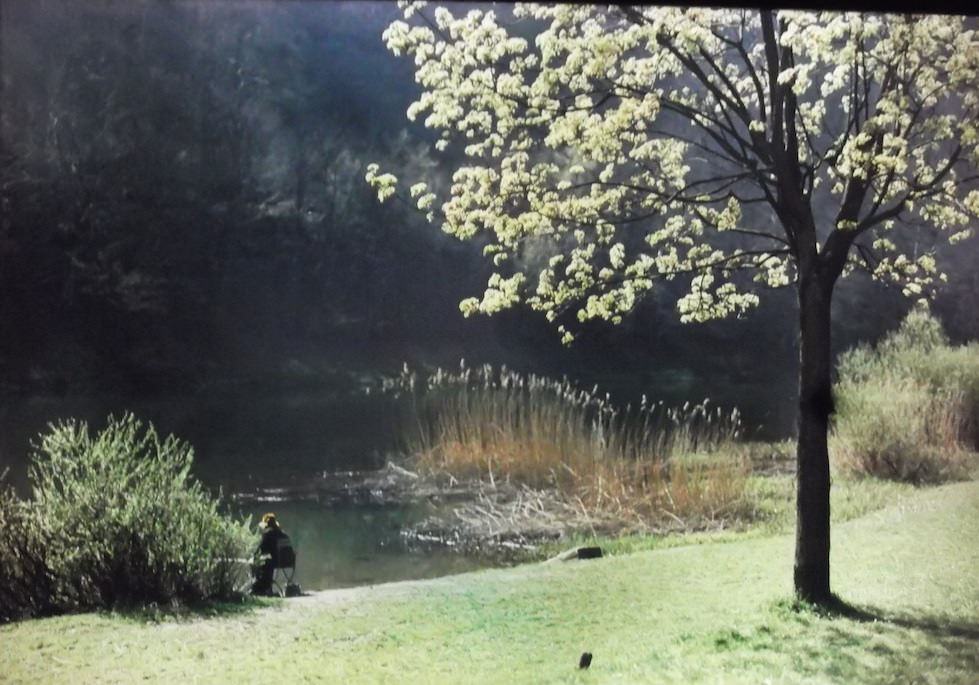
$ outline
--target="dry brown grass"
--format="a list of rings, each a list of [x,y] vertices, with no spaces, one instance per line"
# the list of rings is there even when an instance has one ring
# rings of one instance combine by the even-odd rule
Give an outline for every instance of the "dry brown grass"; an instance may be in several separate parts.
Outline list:
[[[967,477],[973,459],[964,437],[969,426],[970,410],[963,392],[952,389],[935,389],[916,379],[885,376],[855,384],[839,384],[840,410],[831,444],[835,466],[850,475],[880,477],[914,483],[940,482]]]
[[[672,521],[685,528],[698,527],[739,514],[745,505],[745,491],[750,468],[747,459],[738,456],[733,444],[740,432],[739,413],[711,409],[708,402],[673,409],[644,401],[637,407],[615,408],[607,396],[575,388],[571,383],[485,367],[474,370],[462,366],[457,374],[440,370],[423,380],[407,370],[391,387],[405,392],[409,399],[406,447],[421,471],[460,480],[506,481],[535,488],[554,490],[588,515],[609,516],[657,525]]]
[[[968,477],[979,445],[979,344],[952,346],[943,332],[940,322],[923,310],[911,312],[896,331],[889,334],[874,348],[864,346],[848,351],[839,361],[839,380],[836,385],[837,411],[831,447],[835,467],[847,475],[870,476],[914,483],[937,482]]]

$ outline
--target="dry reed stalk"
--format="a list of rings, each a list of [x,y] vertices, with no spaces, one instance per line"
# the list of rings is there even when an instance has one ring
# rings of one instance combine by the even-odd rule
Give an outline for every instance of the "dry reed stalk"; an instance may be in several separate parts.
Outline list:
[[[644,399],[638,407],[616,408],[608,396],[578,389],[566,380],[557,381],[486,366],[473,370],[462,365],[458,374],[439,370],[422,382],[408,370],[388,388],[407,394],[409,432],[405,450],[414,456],[419,469],[454,479],[487,479],[493,488],[501,479],[532,488],[553,490],[583,513],[613,514],[622,518],[650,520],[663,517],[678,521],[704,521],[737,509],[743,497],[749,470],[747,460],[728,456],[741,431],[739,414],[708,408],[708,402],[671,409]]]

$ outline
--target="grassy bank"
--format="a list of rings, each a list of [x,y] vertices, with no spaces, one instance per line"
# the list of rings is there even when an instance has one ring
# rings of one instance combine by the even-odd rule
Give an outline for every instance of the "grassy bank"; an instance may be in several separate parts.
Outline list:
[[[661,534],[644,532],[624,535],[613,535],[578,533],[556,542],[545,542],[533,553],[535,558],[548,558],[572,546],[599,546],[612,553],[617,554],[697,544],[743,541],[747,539],[793,533],[796,524],[794,475],[784,473],[774,473],[770,475],[751,475],[746,484],[746,495],[751,506],[744,519],[729,521],[719,520],[711,527],[702,530],[686,531],[681,528]],[[873,478],[846,479],[839,478],[834,480],[831,492],[831,516],[833,525],[847,522],[902,502],[914,496],[919,490],[910,484]]]
[[[94,614],[35,620],[0,628],[0,677],[7,682],[492,682],[751,682],[901,682],[974,683],[979,677],[979,509],[979,483],[973,481],[913,492],[899,504],[835,527],[833,583],[838,594],[861,610],[850,617],[826,617],[790,608],[792,537],[781,535],[618,555],[595,561],[531,565],[440,579],[323,593],[237,614],[157,621]],[[578,656],[585,650],[595,654],[589,671],[577,671]]]

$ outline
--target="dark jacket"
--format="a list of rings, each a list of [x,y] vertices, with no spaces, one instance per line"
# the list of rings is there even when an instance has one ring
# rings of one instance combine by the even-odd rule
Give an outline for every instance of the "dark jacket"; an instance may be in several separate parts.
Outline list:
[[[278,542],[281,538],[287,540],[290,538],[279,527],[269,527],[263,534],[257,552],[262,555],[266,554],[271,555],[272,566],[274,567],[279,565],[277,557]]]
[[[252,593],[257,594],[273,594],[273,583],[275,568],[280,567],[295,567],[295,554],[289,543],[289,537],[279,527],[269,527],[263,534],[259,546],[256,551],[256,555],[268,555],[268,558],[262,559],[253,569],[255,581],[252,586]],[[288,557],[283,559],[280,555]]]

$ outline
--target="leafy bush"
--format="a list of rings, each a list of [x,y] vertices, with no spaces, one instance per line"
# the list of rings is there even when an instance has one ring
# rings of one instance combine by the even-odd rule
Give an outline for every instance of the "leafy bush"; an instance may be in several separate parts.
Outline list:
[[[235,522],[218,512],[218,503],[190,474],[193,448],[171,435],[161,441],[151,424],[146,427],[130,414],[118,419],[110,417],[107,427],[92,438],[86,424],[70,420],[52,427],[35,448],[30,473],[33,486],[32,499],[18,504],[9,495],[3,502],[3,513],[17,521],[12,530],[29,531],[26,545],[40,544],[48,585],[33,584],[31,600],[55,611],[155,602],[186,601],[234,596],[248,570],[237,560],[249,554],[255,542],[246,522]],[[4,561],[4,575],[19,578],[38,578]]]
[[[9,487],[0,489],[0,587],[0,622],[9,621],[20,617],[45,613],[50,607],[53,580],[46,564],[44,550],[26,504]]]
[[[969,452],[979,445],[979,343],[956,347],[950,345],[939,322],[923,309],[911,311],[897,331],[887,336],[876,348],[861,346],[842,355],[838,366],[839,378],[836,388],[837,410],[833,442],[834,464],[845,472],[917,483],[934,482],[965,477],[968,471]]]

